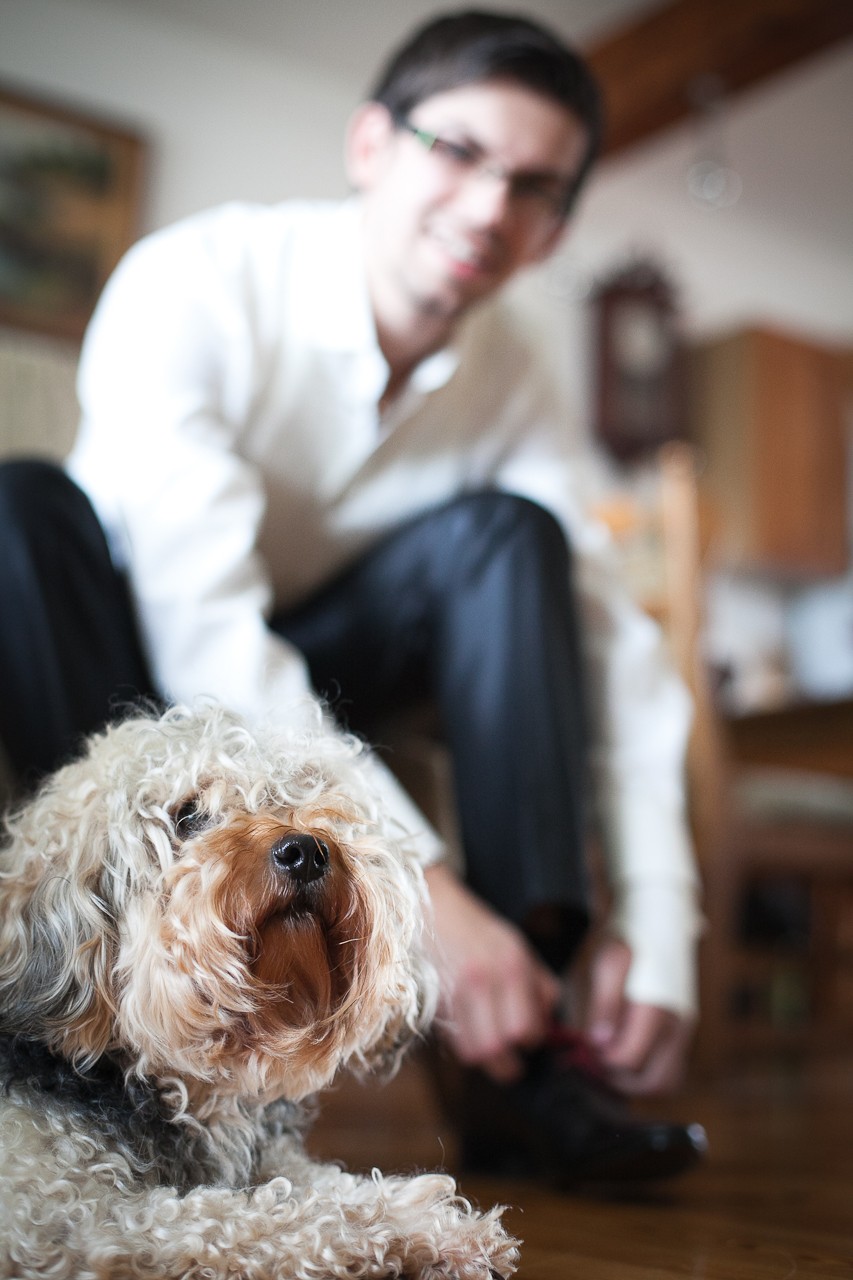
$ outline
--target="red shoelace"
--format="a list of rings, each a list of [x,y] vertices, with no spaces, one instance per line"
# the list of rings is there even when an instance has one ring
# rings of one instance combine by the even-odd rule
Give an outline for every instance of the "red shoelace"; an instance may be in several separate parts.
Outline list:
[[[596,1080],[605,1083],[605,1072],[595,1051],[585,1036],[580,1032],[555,1022],[548,1032],[543,1047],[551,1053],[557,1066],[563,1069],[575,1069]]]

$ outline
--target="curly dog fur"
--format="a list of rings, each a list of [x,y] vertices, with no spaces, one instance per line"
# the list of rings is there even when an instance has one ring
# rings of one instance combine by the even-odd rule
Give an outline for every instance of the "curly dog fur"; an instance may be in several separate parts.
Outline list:
[[[500,1210],[475,1212],[445,1175],[361,1177],[310,1159],[302,1146],[306,1100],[345,1066],[359,1071],[396,1065],[407,1041],[425,1026],[435,1002],[435,977],[419,945],[424,906],[421,872],[407,852],[384,835],[356,743],[321,733],[297,740],[253,732],[221,708],[205,707],[131,719],[91,739],[84,757],[60,770],[8,822],[8,839],[0,863],[0,1162],[0,1273],[3,1277],[78,1280],[156,1278],[320,1280],[397,1277],[475,1280],[514,1272],[519,1254],[500,1224]]]

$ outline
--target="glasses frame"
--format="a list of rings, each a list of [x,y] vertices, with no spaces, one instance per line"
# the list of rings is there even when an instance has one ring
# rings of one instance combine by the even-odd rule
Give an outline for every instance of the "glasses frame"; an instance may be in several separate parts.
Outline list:
[[[394,118],[395,126],[415,138],[427,153],[456,169],[459,177],[485,175],[506,184],[509,198],[527,208],[530,214],[536,213],[543,226],[552,225],[564,221],[572,204],[575,190],[575,179],[566,180],[563,191],[559,196],[546,190],[545,184],[554,180],[548,174],[514,172],[489,160],[488,156],[474,143],[455,142],[434,131],[419,126],[405,115]]]

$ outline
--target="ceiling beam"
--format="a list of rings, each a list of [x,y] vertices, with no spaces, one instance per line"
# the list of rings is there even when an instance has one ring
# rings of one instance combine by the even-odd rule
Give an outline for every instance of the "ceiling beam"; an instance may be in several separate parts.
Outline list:
[[[735,93],[853,34],[853,2],[849,0],[672,0],[584,52],[602,84],[607,117],[604,155],[612,155],[695,113],[696,99],[708,77],[717,77],[725,94]]]

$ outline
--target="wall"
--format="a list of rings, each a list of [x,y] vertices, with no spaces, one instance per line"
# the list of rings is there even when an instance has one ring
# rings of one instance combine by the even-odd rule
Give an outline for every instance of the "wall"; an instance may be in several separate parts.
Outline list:
[[[150,142],[149,174],[140,230],[162,226],[184,215],[230,199],[273,201],[291,195],[340,195],[345,189],[340,160],[342,130],[354,100],[320,64],[308,67],[253,46],[158,16],[155,11],[87,0],[0,0],[0,79],[9,86],[63,101],[68,105],[122,121],[143,133]]]

